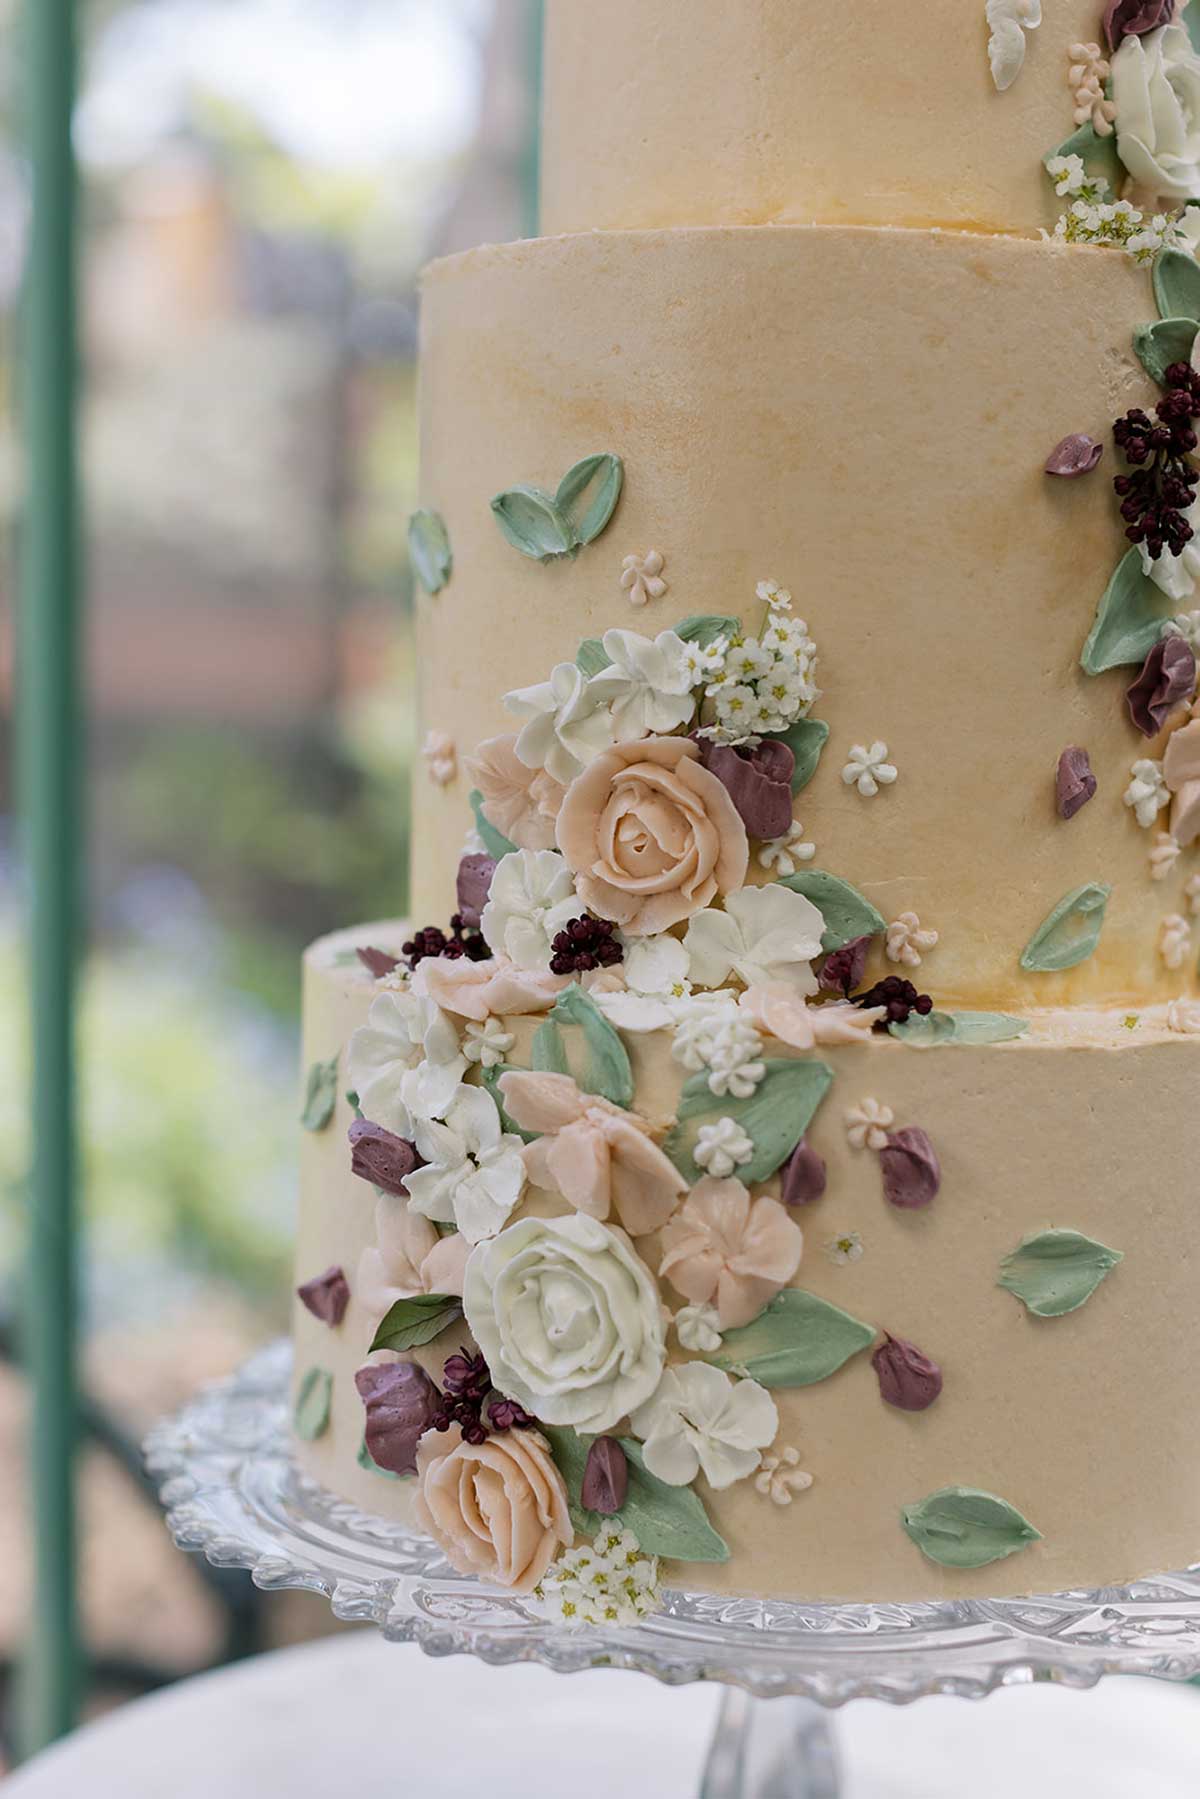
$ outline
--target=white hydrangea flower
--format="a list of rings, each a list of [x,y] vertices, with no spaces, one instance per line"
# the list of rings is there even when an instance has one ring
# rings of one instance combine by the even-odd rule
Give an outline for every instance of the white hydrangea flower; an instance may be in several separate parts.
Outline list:
[[[889,960],[896,964],[914,968],[922,964],[923,954],[933,949],[939,941],[939,934],[936,930],[922,928],[918,915],[912,910],[903,913],[888,926],[886,934],[886,953]]]
[[[868,1148],[875,1151],[881,1150],[887,1146],[889,1132],[895,1121],[894,1111],[871,1096],[863,1099],[860,1105],[845,1111],[847,1134],[851,1147],[860,1150]]]
[[[573,873],[559,852],[518,850],[502,858],[497,865],[486,906],[481,916],[481,931],[494,952],[506,954],[518,968],[545,971],[551,962],[553,938],[585,909],[577,898]]]
[[[596,756],[611,746],[609,718],[602,700],[589,691],[589,684],[575,663],[562,663],[555,668],[548,682],[506,693],[505,706],[517,716],[526,720],[515,745],[517,758],[528,767],[544,771],[563,786],[569,785]]]
[[[720,1349],[722,1341],[717,1308],[707,1304],[692,1304],[682,1307],[674,1316],[673,1321],[677,1339],[682,1349],[697,1354],[711,1354]]]
[[[792,1504],[796,1493],[806,1491],[814,1485],[814,1477],[800,1468],[800,1453],[796,1448],[789,1446],[765,1456],[754,1482],[755,1491],[762,1496],[770,1499],[776,1506],[785,1507]]]
[[[759,601],[765,604],[774,612],[790,612],[792,607],[792,594],[775,581],[770,579],[757,583],[756,594]]]
[[[715,1179],[726,1179],[733,1175],[737,1168],[748,1164],[753,1160],[755,1149],[753,1141],[733,1117],[725,1116],[713,1123],[700,1126],[693,1154],[695,1163]]]
[[[1181,856],[1181,846],[1170,832],[1159,832],[1156,836],[1154,845],[1149,855],[1152,880],[1162,881],[1168,878],[1174,870]]]
[[[440,1117],[455,1096],[467,1066],[455,1024],[433,1001],[402,990],[385,990],[372,1001],[365,1024],[352,1033],[346,1051],[347,1086],[358,1095],[362,1114],[371,1122],[410,1140],[413,1132],[412,1111]]]
[[[656,1394],[631,1414],[632,1431],[644,1444],[643,1454],[647,1470],[671,1486],[688,1486],[701,1471],[713,1490],[724,1490],[753,1473],[762,1461],[761,1451],[774,1441],[779,1425],[777,1408],[766,1389],[752,1380],[736,1380],[706,1362],[693,1362],[665,1370]]]
[[[441,1224],[456,1226],[472,1246],[498,1234],[520,1199],[526,1181],[522,1138],[503,1132],[497,1105],[483,1088],[460,1086],[442,1121],[416,1118],[414,1143],[425,1164],[406,1178],[410,1210]]]
[[[1176,970],[1181,967],[1191,951],[1191,927],[1187,918],[1180,914],[1172,914],[1163,919],[1160,931],[1159,951],[1162,962],[1167,969]]]
[[[759,865],[783,877],[794,874],[801,863],[812,860],[816,854],[816,845],[804,839],[804,827],[798,819],[792,825],[785,836],[762,842],[758,854]]]
[[[569,1625],[631,1625],[652,1614],[660,1604],[659,1561],[642,1551],[636,1535],[614,1523],[601,1529],[590,1547],[581,1546],[567,1550],[554,1562],[535,1591],[535,1598],[552,1605],[560,1620]]]
[[[1134,811],[1138,824],[1144,828],[1152,827],[1160,810],[1169,804],[1170,796],[1163,774],[1163,763],[1157,760],[1144,758],[1133,763],[1131,770],[1131,781],[1123,796],[1125,805]]]
[[[620,970],[625,982],[624,990],[608,992],[596,988],[590,996],[604,1015],[617,1029],[635,1034],[644,1034],[673,1027],[684,1013],[691,991],[688,956],[682,944],[674,937],[664,935],[631,941],[626,947],[624,962]]]
[[[668,582],[662,577],[666,559],[656,550],[650,550],[645,555],[631,554],[624,558],[620,584],[623,591],[628,593],[631,605],[636,609],[644,608],[650,601],[663,597],[668,590]]]
[[[1042,18],[1041,0],[986,0],[985,14],[990,33],[988,45],[989,63],[994,83],[998,91],[1005,91],[1015,82],[1024,64],[1026,51],[1025,33],[1040,26]]]
[[[806,897],[780,885],[747,888],[726,898],[724,910],[706,909],[692,917],[684,942],[689,958],[692,978],[699,986],[720,988],[732,973],[747,987],[783,981],[805,995],[817,992],[817,981],[810,964],[820,955],[825,926],[821,912]]]
[[[666,735],[691,722],[695,712],[691,666],[685,642],[672,630],[663,631],[653,641],[629,630],[606,631],[602,643],[611,665],[587,681],[588,700],[602,707],[612,743],[634,742],[647,735]]]
[[[865,1252],[864,1245],[859,1233],[852,1231],[830,1241],[825,1247],[828,1259],[836,1266],[849,1266],[862,1259]]]
[[[515,1035],[505,1029],[501,1020],[494,1016],[488,1016],[483,1022],[467,1021],[463,1046],[463,1053],[470,1062],[477,1063],[484,1069],[491,1069],[502,1064],[516,1042]]]
[[[1200,658],[1200,610],[1193,610],[1176,615],[1163,625],[1163,637],[1178,636],[1183,638]]]
[[[898,777],[898,769],[887,759],[889,753],[887,743],[877,739],[870,746],[854,745],[849,752],[847,763],[842,771],[843,782],[849,786],[855,786],[861,796],[869,798],[877,796],[881,787],[894,783]]]

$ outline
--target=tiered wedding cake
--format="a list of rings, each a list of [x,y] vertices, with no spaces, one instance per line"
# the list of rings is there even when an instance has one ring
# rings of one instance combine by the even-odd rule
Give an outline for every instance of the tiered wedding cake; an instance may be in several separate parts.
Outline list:
[[[919,7],[713,0],[549,0],[544,240],[481,250],[435,266],[425,284],[418,568],[422,739],[413,852],[415,924],[368,925],[316,944],[305,963],[306,1095],[294,1410],[304,1469],[369,1512],[418,1521],[455,1562],[582,1618],[643,1611],[659,1579],[695,1590],[844,1599],[1016,1593],[1120,1581],[1192,1561],[1200,1550],[1200,1453],[1189,1448],[1200,1223],[1200,1002],[1195,998],[1200,900],[1200,716],[1194,720],[1200,557],[1191,547],[1200,281],[1185,202],[1200,189],[1200,57],[1172,0],[1028,0],[941,0]]]

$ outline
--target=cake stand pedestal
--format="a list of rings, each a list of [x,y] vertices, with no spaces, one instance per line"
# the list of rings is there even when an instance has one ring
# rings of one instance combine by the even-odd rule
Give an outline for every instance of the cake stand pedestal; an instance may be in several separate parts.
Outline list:
[[[1184,1681],[1200,1675],[1200,1568],[1141,1581],[1129,1587],[1010,1600],[907,1604],[810,1605],[668,1592],[657,1615],[624,1630],[569,1629],[548,1619],[539,1606],[455,1573],[429,1540],[341,1501],[300,1472],[292,1455],[288,1422],[290,1346],[281,1342],[256,1355],[229,1380],[207,1390],[149,1436],[147,1450],[175,1542],[221,1566],[245,1567],[261,1589],[295,1588],[324,1593],[340,1619],[375,1624],[390,1641],[415,1643],[429,1655],[471,1654],[494,1665],[534,1661],[560,1673],[605,1667],[642,1671],[670,1685],[712,1680],[728,1687],[701,1789],[701,1799],[837,1799],[837,1757],[827,1713],[854,1698],[868,1697],[901,1705],[934,1693],[980,1698],[1004,1686],[1046,1681],[1086,1689],[1111,1673]]]

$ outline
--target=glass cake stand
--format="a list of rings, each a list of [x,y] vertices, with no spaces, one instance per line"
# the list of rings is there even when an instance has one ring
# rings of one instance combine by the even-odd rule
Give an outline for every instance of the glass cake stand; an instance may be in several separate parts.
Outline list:
[[[339,1619],[375,1624],[390,1641],[415,1643],[430,1656],[468,1653],[494,1665],[531,1661],[562,1673],[603,1667],[642,1671],[671,1686],[706,1680],[726,1687],[700,1799],[836,1799],[837,1757],[827,1711],[862,1696],[901,1705],[934,1694],[981,1698],[1001,1687],[1045,1680],[1084,1689],[1113,1673],[1183,1681],[1200,1674],[1200,1567],[1112,1589],[1009,1600],[898,1604],[804,1604],[667,1593],[661,1613],[630,1628],[570,1629],[545,1617],[540,1607],[455,1573],[428,1539],[341,1501],[300,1472],[292,1455],[287,1410],[292,1351],[286,1341],[267,1348],[155,1429],[145,1445],[149,1468],[159,1478],[169,1528],[178,1547],[203,1552],[214,1565],[246,1568],[261,1589],[302,1589],[326,1594]]]

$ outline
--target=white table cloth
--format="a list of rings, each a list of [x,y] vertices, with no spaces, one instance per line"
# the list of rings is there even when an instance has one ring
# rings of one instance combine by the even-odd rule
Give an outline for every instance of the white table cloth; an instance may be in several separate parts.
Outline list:
[[[720,1693],[714,1688],[663,1689],[645,1676],[605,1671],[562,1677],[532,1667],[492,1669],[465,1658],[434,1661],[364,1630],[274,1654],[187,1682],[125,1707],[36,1759],[4,1785],[7,1799],[379,1799],[694,1799]],[[1089,1694],[1042,1687],[1001,1692],[980,1705],[953,1699],[926,1700],[904,1710],[864,1701],[835,1714],[846,1799],[1191,1799],[1200,1793],[1200,1690],[1116,1679]]]

